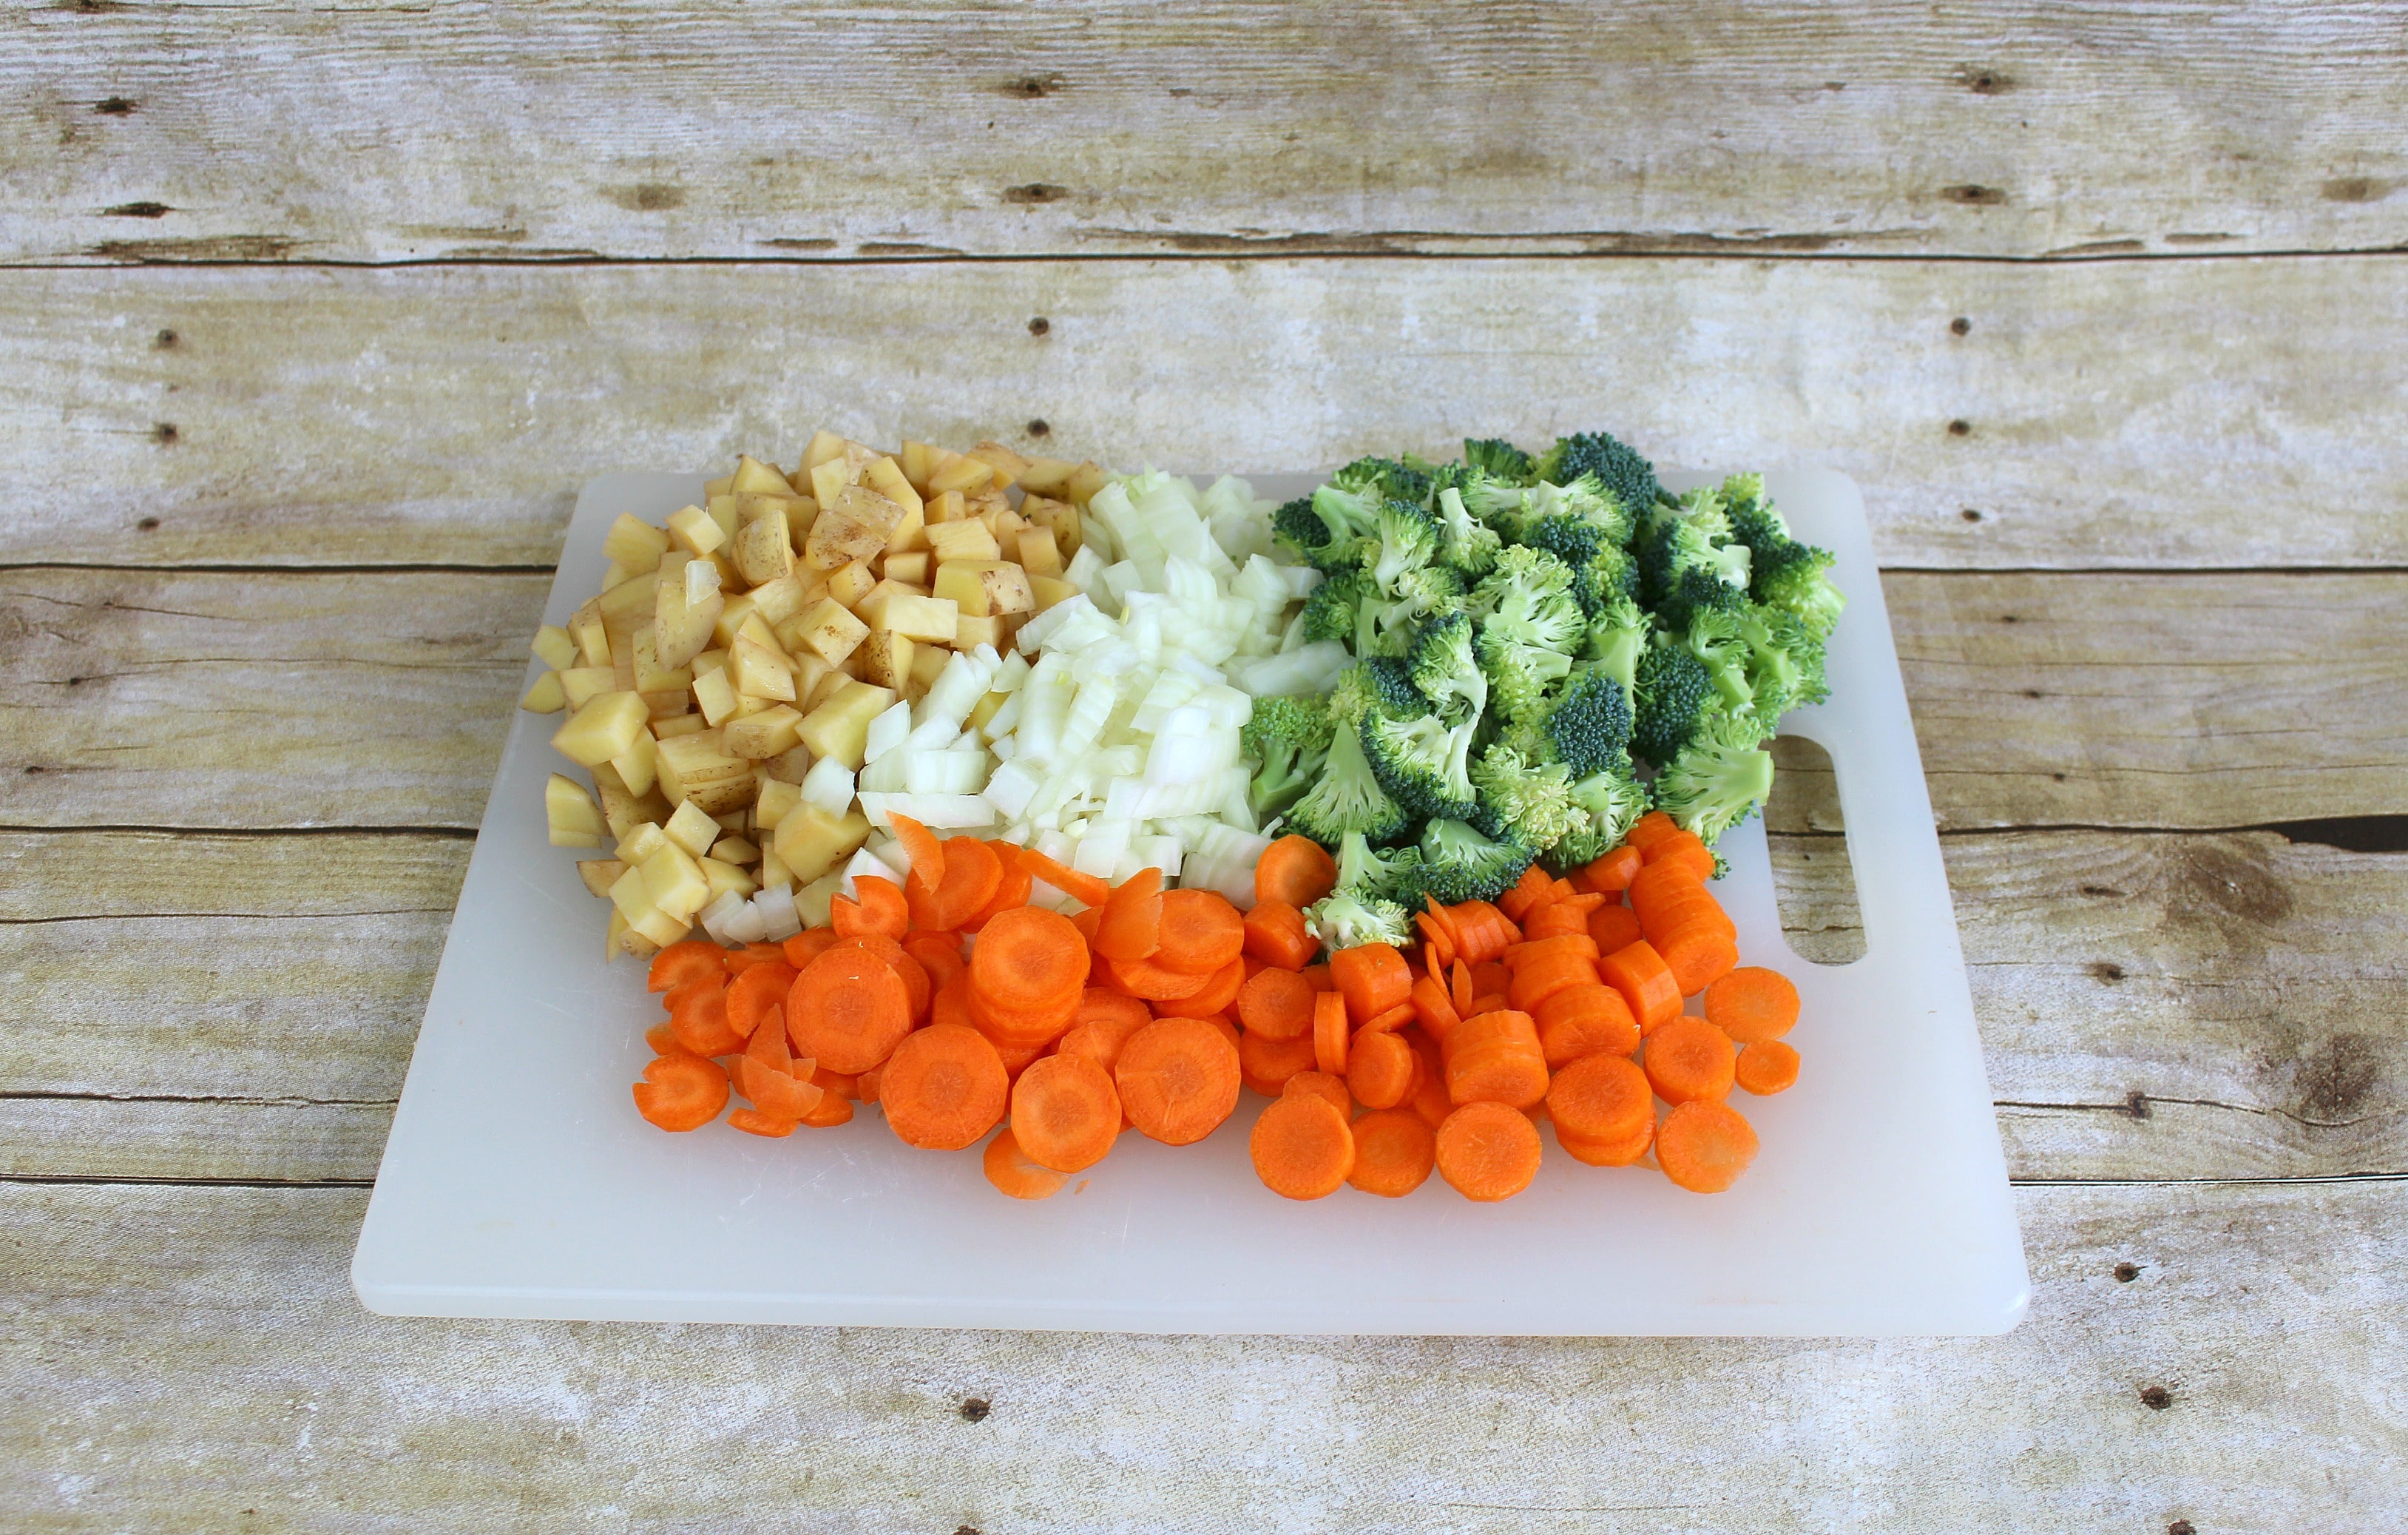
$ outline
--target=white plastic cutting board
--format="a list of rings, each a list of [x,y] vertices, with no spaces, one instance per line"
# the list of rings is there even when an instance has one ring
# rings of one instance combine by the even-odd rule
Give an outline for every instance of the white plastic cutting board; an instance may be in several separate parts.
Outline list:
[[[1553,1148],[1530,1190],[1498,1205],[1465,1202],[1436,1178],[1401,1201],[1354,1193],[1296,1205],[1261,1187],[1245,1154],[1256,1097],[1205,1143],[1174,1151],[1130,1133],[1079,1188],[1038,1204],[1002,1198],[984,1183],[978,1155],[906,1149],[869,1111],[846,1126],[768,1141],[724,1128],[665,1135],[638,1119],[628,1090],[650,1054],[640,1034],[662,1016],[636,964],[602,965],[603,905],[581,888],[570,852],[548,847],[541,796],[557,717],[515,714],[354,1257],[354,1287],[368,1308],[389,1314],[1095,1329],[1168,1332],[1869,1335],[2001,1333],[2022,1317],[2028,1290],[1943,870],[1858,493],[1835,473],[1770,474],[1770,489],[1800,538],[1832,548],[1849,608],[1830,645],[1831,703],[1784,720],[1832,756],[1869,947],[1843,968],[1798,961],[1784,945],[1759,821],[1724,839],[1733,872],[1716,888],[1739,926],[1743,957],[1792,974],[1803,996],[1800,1083],[1776,1098],[1733,1097],[1761,1132],[1761,1155],[1732,1192],[1698,1198],[1647,1169],[1588,1169]],[[558,624],[601,581],[603,529],[623,510],[655,522],[700,495],[701,478],[661,474],[597,479],[580,495],[545,619]],[[1298,495],[1309,476],[1258,480],[1261,495]]]

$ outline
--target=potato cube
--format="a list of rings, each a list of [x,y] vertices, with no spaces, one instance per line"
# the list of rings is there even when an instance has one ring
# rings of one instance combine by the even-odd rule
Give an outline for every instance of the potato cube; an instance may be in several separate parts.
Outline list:
[[[777,636],[785,647],[798,654],[809,653],[829,667],[838,667],[867,636],[868,626],[831,595],[821,600],[815,607],[781,625]]]
[[[755,876],[763,889],[791,889],[794,883],[793,876],[772,848],[765,845],[761,849]]]
[[[706,906],[730,892],[748,898],[760,887],[747,871],[733,863],[711,856],[704,856],[697,861],[707,882]]]
[[[1042,527],[1032,526],[1019,532],[1015,540],[1018,562],[1030,576],[1061,577],[1064,566],[1052,531]]]
[[[1023,490],[1031,495],[1060,496],[1080,466],[1069,461],[1053,458],[1040,458],[1028,461],[1019,473],[1016,481]]]
[[[786,577],[793,569],[794,556],[786,513],[782,508],[768,511],[738,528],[730,555],[741,579],[752,587]]]
[[[665,821],[673,812],[666,798],[654,789],[639,793],[631,790],[612,767],[606,763],[593,769],[595,787],[612,839],[619,839],[642,824]]]
[[[834,757],[849,769],[857,771],[863,763],[869,721],[896,702],[896,692],[885,686],[854,681],[835,688],[826,698],[805,716],[797,731],[801,741],[818,758]]]
[[[1036,526],[1051,532],[1059,557],[1066,562],[1077,553],[1083,538],[1078,508],[1067,501],[1031,495],[1025,497],[1019,509],[1021,515]]]
[[[934,495],[955,490],[967,495],[984,490],[995,482],[995,466],[978,458],[967,455],[956,455],[935,468],[929,478],[929,488]]]
[[[816,432],[805,449],[802,459],[803,469],[807,470],[830,460],[842,458],[849,445],[847,439],[832,432],[822,430]]]
[[[773,646],[741,634],[730,648],[728,669],[738,694],[754,698],[791,702],[795,696],[794,676],[782,654]]]
[[[867,614],[873,628],[887,628],[919,641],[950,646],[953,640],[959,615],[958,604],[949,598],[898,591],[888,594],[874,614]]]
[[[1043,611],[1059,603],[1079,595],[1079,589],[1073,582],[1051,577],[1030,577],[1029,583],[1036,611]]]
[[[600,846],[606,825],[601,810],[585,788],[564,775],[554,773],[548,777],[545,798],[550,844],[553,846],[591,848]]]
[[[950,658],[950,652],[947,647],[933,645],[915,646],[911,660],[909,679],[905,690],[915,702],[931,687]]]
[[[656,659],[665,668],[689,666],[712,641],[713,631],[725,601],[719,592],[711,589],[698,602],[691,595],[689,582],[683,579],[669,579],[666,562],[655,594],[653,624]],[[683,569],[695,568],[695,562],[687,562]]]
[[[992,560],[1000,557],[1001,550],[991,530],[982,523],[973,520],[961,520],[938,524],[926,530],[928,547],[938,564],[968,560]]]
[[[719,524],[704,507],[688,505],[667,518],[667,538],[677,548],[695,555],[705,555],[719,548],[725,540],[725,535]]]
[[[1008,550],[1015,546],[1020,534],[1031,526],[1030,522],[1008,505],[984,514],[982,518],[995,534],[1002,547]]]
[[[736,494],[751,492],[782,492],[788,487],[785,476],[772,466],[761,462],[749,455],[739,455],[738,466],[730,478],[729,492]]]
[[[757,774],[753,764],[725,752],[722,731],[712,729],[661,742],[657,753],[657,769],[663,793],[673,803],[694,802],[714,815],[748,807],[757,796]]]
[[[719,726],[735,714],[739,699],[734,680],[724,667],[715,667],[697,675],[693,686],[693,691],[703,718],[709,725]]]
[[[1010,449],[988,438],[968,452],[968,456],[988,463],[995,471],[995,486],[999,490],[1014,483],[1030,461]]]
[[[560,626],[548,624],[540,626],[531,643],[531,652],[554,671],[564,670],[578,665],[579,655],[576,643],[566,629]]]
[[[611,885],[624,870],[625,865],[615,858],[579,861],[576,866],[581,881],[592,895],[597,897],[607,899]]]
[[[929,525],[960,521],[965,515],[965,499],[959,492],[948,492],[931,498],[927,501],[924,522]]]
[[[961,613],[956,619],[953,648],[959,651],[973,651],[981,644],[992,645],[999,653],[1007,648],[1010,638],[1010,620],[999,615],[977,616]]]
[[[655,628],[648,624],[635,631],[631,646],[634,691],[649,693],[686,689],[694,680],[690,666],[666,667],[659,662]]]
[[[632,692],[610,691],[594,696],[552,736],[552,745],[571,760],[591,768],[623,754],[649,721],[649,713],[641,698]]]
[[[760,849],[750,839],[732,832],[724,832],[721,838],[710,850],[710,856],[740,868],[749,868],[757,864],[760,858]]]
[[[567,628],[577,647],[582,665],[589,667],[608,667],[610,663],[610,652],[605,624],[597,601],[589,601],[579,609],[570,620]]]
[[[722,733],[726,750],[731,755],[763,762],[790,749],[798,742],[797,727],[803,716],[790,705],[780,703],[727,722]]]
[[[840,818],[806,803],[794,808],[779,822],[770,849],[796,881],[805,883],[823,878],[850,857],[865,842],[871,828],[867,819],[856,809],[850,809]]]
[[[834,667],[828,667],[812,682],[809,693],[796,700],[796,707],[807,715],[834,695],[846,682],[853,680],[849,673]]]
[[[634,826],[617,841],[614,856],[630,865],[639,864],[666,842],[663,823],[646,822]]]
[[[733,481],[733,475],[706,481],[706,497],[730,494]]]
[[[667,839],[697,857],[707,853],[723,833],[718,822],[689,800],[678,808],[662,830]]]
[[[933,556],[927,550],[921,550],[906,552],[888,552],[883,563],[883,579],[925,588],[929,581],[933,566]]]
[[[906,439],[897,456],[898,465],[907,481],[917,489],[924,488],[935,463],[935,451],[927,444]]]
[[[924,510],[923,498],[896,459],[882,456],[867,465],[862,473],[862,483],[903,506],[907,518]]]
[[[674,919],[690,919],[710,898],[708,881],[694,857],[678,845],[667,842],[640,860],[638,866],[643,876],[645,890],[657,909]]]
[[[878,578],[871,572],[867,559],[851,562],[829,574],[826,584],[826,595],[849,610],[853,609],[867,593],[875,587]]]
[[[726,499],[734,515],[734,526],[740,530],[758,518],[773,511],[783,511],[791,520],[797,515],[799,509],[809,504],[809,498],[781,490],[774,493],[747,493],[731,495]],[[717,509],[715,499],[710,509]]]
[[[629,866],[610,888],[610,899],[633,934],[663,947],[681,940],[690,928],[691,925],[662,911],[651,895],[643,868]]]
[[[624,512],[614,522],[606,533],[602,546],[606,557],[631,571],[656,569],[660,556],[670,546],[667,533]]]
[[[982,731],[989,721],[995,717],[1013,695],[1003,692],[990,692],[982,696],[968,717],[965,729]]]
[[[873,629],[863,646],[864,664],[863,680],[882,688],[902,691],[910,676],[915,642],[909,637],[890,629]]]
[[[638,732],[626,752],[610,760],[609,766],[633,794],[641,795],[651,790],[656,782],[657,739],[649,729]]]
[[[886,495],[858,485],[847,485],[821,502],[822,509],[805,540],[804,560],[814,568],[832,571],[853,561],[865,560],[882,550],[904,515],[904,507]]]
[[[739,581],[731,564],[721,554],[714,554],[688,560],[680,568],[683,579],[685,599],[690,606],[705,603],[715,595],[724,603],[725,595],[738,587]]]
[[[764,838],[774,830],[780,820],[800,803],[800,789],[797,783],[772,779],[762,782],[752,814],[752,825],[756,834]]]
[[[934,595],[953,599],[964,613],[980,616],[1034,612],[1036,606],[1027,575],[1018,565],[997,559],[948,561],[939,565]]]
[[[791,572],[786,576],[761,584],[746,595],[752,605],[751,610],[758,613],[772,629],[796,614],[804,610],[810,604],[804,585],[796,574]]]
[[[657,740],[666,740],[677,736],[697,732],[709,727],[710,723],[706,716],[698,713],[682,713],[670,717],[655,717],[652,724],[652,731]]]
[[[561,672],[549,670],[540,674],[523,696],[521,706],[522,710],[545,714],[559,712],[566,706]]]
[[[1083,510],[1095,494],[1110,482],[1109,473],[1091,461],[1080,465],[1064,487],[1065,498]]]

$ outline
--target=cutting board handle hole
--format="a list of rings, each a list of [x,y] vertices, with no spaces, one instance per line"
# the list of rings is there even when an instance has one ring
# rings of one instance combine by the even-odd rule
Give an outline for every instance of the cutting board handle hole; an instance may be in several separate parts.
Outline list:
[[[1771,872],[1779,915],[1786,942],[1799,958],[1827,966],[1847,965],[1864,956],[1867,949],[1832,759],[1820,744],[1804,737],[1784,735],[1770,743],[1776,765],[1774,785],[1764,811]]]

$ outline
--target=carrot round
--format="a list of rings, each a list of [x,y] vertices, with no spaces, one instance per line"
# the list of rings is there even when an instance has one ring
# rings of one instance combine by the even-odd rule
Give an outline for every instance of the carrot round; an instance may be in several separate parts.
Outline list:
[[[982,1169],[989,1183],[1000,1192],[1014,1198],[1034,1200],[1051,1197],[1067,1184],[1070,1175],[1039,1165],[1021,1149],[1011,1127],[1006,1126],[991,1140],[982,1154]]]
[[[1089,965],[1088,945],[1068,918],[1042,909],[1023,906],[997,912],[982,927],[968,965],[972,990],[992,1003],[1011,1010],[1037,1010],[1058,1005],[1066,997],[1075,997],[1084,990]]]
[[[1034,855],[1005,842],[988,841],[983,844],[998,860],[999,875],[994,895],[983,908],[958,925],[962,931],[979,933],[997,913],[1024,908],[1034,885],[1029,861]]]
[[[1587,930],[1600,955],[1611,954],[1643,938],[1643,930],[1636,914],[1626,906],[1606,905],[1589,913]]]
[[[1482,1101],[1463,1104],[1451,1113],[1434,1134],[1434,1165],[1443,1179],[1468,1198],[1484,1203],[1508,1198],[1527,1187],[1541,1166],[1541,1143],[1533,1122],[1518,1109],[1501,1103]]]
[[[895,1047],[881,1074],[881,1101],[890,1126],[905,1143],[924,1149],[956,1150],[975,1142],[1004,1116],[1010,1087],[1004,1065],[992,1043],[974,1030],[941,1025],[917,1030]]]
[[[1694,871],[1701,881],[1713,876],[1715,866],[1714,856],[1693,832],[1683,831],[1654,842],[1641,852],[1644,864],[1650,866],[1665,863],[1677,863]]]
[[[1336,886],[1339,868],[1328,852],[1309,839],[1297,834],[1277,839],[1258,858],[1254,877],[1256,902],[1280,901],[1301,910],[1326,897]]]
[[[1667,1021],[1681,1014],[1682,998],[1677,981],[1656,950],[1642,940],[1608,954],[1598,964],[1601,979],[1620,993],[1645,1037]]]
[[[928,1020],[930,1025],[949,1024],[968,1027],[978,1026],[970,1008],[970,996],[966,970],[939,987],[932,1000]]]
[[[1112,992],[1092,987],[1084,992],[1070,1028],[1061,1036],[1055,1046],[1056,1054],[1085,1056],[1109,1073],[1114,1069],[1127,1040],[1154,1021],[1152,1011],[1142,1001]]]
[[[727,989],[725,1002],[727,1022],[737,1033],[750,1040],[767,1012],[783,1005],[796,972],[783,962],[782,956],[774,962],[754,965],[734,978]]]
[[[1401,1198],[1413,1192],[1427,1179],[1436,1162],[1435,1128],[1410,1108],[1395,1108],[1370,1112],[1355,1119],[1351,1126],[1355,1161],[1346,1182],[1358,1190],[1384,1198]]]
[[[1248,1151],[1260,1181],[1273,1192],[1290,1199],[1307,1200],[1324,1198],[1343,1184],[1355,1165],[1355,1146],[1346,1113],[1315,1094],[1285,1095],[1265,1109],[1250,1131]]]
[[[1343,995],[1336,992],[1317,994],[1314,1004],[1313,1037],[1316,1064],[1321,1071],[1342,1078],[1346,1064],[1349,1040],[1348,1010]]]
[[[1582,878],[1587,889],[1608,893],[1625,891],[1644,862],[1640,850],[1626,843],[1595,859],[1582,869]]]
[[[724,976],[725,969],[725,952],[716,943],[699,940],[683,940],[666,946],[652,957],[648,973],[648,991],[663,994],[698,977]]]
[[[1602,906],[1602,896],[1585,895],[1574,900],[1555,900],[1534,911],[1522,929],[1525,941],[1563,934],[1579,934],[1585,937],[1588,911]]]
[[[1681,829],[1669,814],[1661,811],[1650,811],[1640,817],[1625,834],[1625,842],[1641,853],[1643,857],[1647,848],[1668,837],[1679,834]]]
[[[907,935],[902,944],[904,951],[919,963],[929,978],[932,989],[939,989],[955,975],[965,972],[967,968],[958,935],[949,930],[919,930]]]
[[[1701,1098],[1677,1105],[1656,1129],[1655,1142],[1657,1163],[1675,1184],[1691,1192],[1713,1193],[1728,1189],[1746,1169],[1758,1150],[1758,1136],[1747,1120],[1725,1102]]]
[[[1140,960],[1154,954],[1161,943],[1165,902],[1159,868],[1144,868],[1114,889],[1103,907],[1091,944],[1095,952],[1112,959]]]
[[[1289,1079],[1282,1090],[1282,1096],[1310,1095],[1323,1097],[1351,1119],[1354,1109],[1354,1102],[1351,1091],[1343,1078],[1312,1069]]]
[[[1733,1083],[1736,1053],[1729,1039],[1704,1019],[1684,1015],[1671,1019],[1647,1037],[1644,1054],[1645,1073],[1656,1095],[1673,1105],[1695,1100],[1716,1100],[1727,1097]]]
[[[1640,1028],[1619,993],[1605,985],[1594,983],[1567,988],[1542,1000],[1533,1013],[1546,1064],[1551,1071],[1587,1055],[1601,1054],[1627,1057],[1640,1044]]]
[[[1265,1096],[1277,1097],[1297,1075],[1315,1070],[1317,1063],[1313,1040],[1309,1032],[1303,1036],[1285,1040],[1250,1033],[1241,1034],[1237,1045],[1243,1084]]]
[[[1218,1029],[1200,1019],[1161,1018],[1137,1032],[1124,1046],[1113,1076],[1129,1120],[1143,1135],[1168,1145],[1183,1145],[1201,1140],[1226,1119],[1234,1108],[1241,1080],[1237,1050]]]
[[[956,837],[938,845],[941,851],[933,866],[937,874],[924,881],[917,858],[905,888],[913,923],[928,929],[952,929],[972,918],[992,900],[1002,879],[1002,862],[988,844],[973,838]]]
[[[1330,976],[1352,1019],[1366,1020],[1410,1001],[1412,976],[1402,954],[1390,944],[1375,943],[1339,951],[1330,955]]]
[[[1390,1109],[1405,1099],[1411,1082],[1414,1055],[1410,1046],[1393,1032],[1368,1031],[1356,1037],[1349,1046],[1346,1079],[1354,1098],[1371,1109]]]
[[[1032,849],[1021,849],[1018,858],[1026,871],[1090,909],[1099,909],[1107,903],[1112,888],[1100,878],[1077,870]]]
[[[1354,1032],[1357,1038],[1365,1034],[1390,1032],[1411,1026],[1416,1022],[1415,1011],[1409,1001],[1365,1021]]]
[[[1415,979],[1409,995],[1411,1004],[1422,1027],[1435,1039],[1442,1039],[1460,1020],[1447,988],[1435,973]]]
[[[676,1039],[673,1022],[665,1021],[648,1029],[644,1036],[646,1043],[657,1054],[694,1054]]]
[[[1243,919],[1227,898],[1211,890],[1180,889],[1163,893],[1158,947],[1152,957],[1165,968],[1190,973],[1215,973],[1240,958],[1244,941]]]
[[[745,1038],[735,1030],[726,1014],[726,986],[724,981],[706,976],[685,983],[667,995],[673,1035],[685,1049],[699,1056],[719,1056],[741,1050]]]
[[[1039,1164],[1065,1173],[1082,1170],[1104,1158],[1120,1131],[1123,1119],[1121,1104],[1111,1076],[1097,1063],[1080,1055],[1054,1054],[1033,1061],[1020,1074],[1010,1093],[1010,1128],[1025,1155]]]
[[[1495,1101],[1521,1110],[1541,1101],[1548,1086],[1548,1074],[1534,1023],[1526,1013],[1502,1009],[1469,1017],[1449,1034],[1440,1047],[1449,1097],[1458,1105],[1478,1101]]]
[[[904,850],[910,873],[906,885],[907,899],[910,894],[910,884],[916,880],[932,891],[941,886],[945,874],[946,853],[944,845],[921,823],[910,816],[896,814],[889,818],[896,840]]]
[[[781,946],[788,965],[799,972],[821,954],[839,940],[839,937],[831,926],[806,930],[785,940]]]
[[[1083,1003],[1084,990],[1067,994],[1058,1001],[1037,1008],[1021,1010],[999,1007],[971,984],[968,989],[968,1010],[971,1023],[1002,1051],[1022,1050],[1040,1051],[1056,1040],[1073,1026]]]
[[[1799,1056],[1795,1048],[1781,1040],[1771,1040],[1750,1043],[1740,1051],[1734,1069],[1734,1080],[1737,1085],[1753,1095],[1768,1096],[1781,1092],[1795,1084],[1799,1069]]]
[[[1795,1026],[1801,1007],[1796,985],[1780,972],[1758,967],[1743,967],[1733,969],[1706,987],[1703,1003],[1705,1016],[1735,1041],[1743,1045],[1782,1037]]]
[[[1736,967],[1739,954],[1734,939],[1712,926],[1692,925],[1669,936],[1660,952],[1684,996],[1695,996]]]
[[[1244,919],[1245,953],[1269,966],[1295,971],[1311,963],[1319,947],[1299,909],[1283,902],[1259,901]]]
[[[1190,974],[1167,968],[1152,958],[1128,961],[1106,959],[1103,966],[1113,985],[1126,994],[1152,1001],[1173,1001],[1192,997],[1204,989],[1214,978],[1210,974]]]
[[[1655,1115],[1653,1089],[1645,1073],[1632,1061],[1613,1055],[1593,1055],[1571,1062],[1553,1078],[1544,1101],[1559,1135],[1593,1141],[1623,1142],[1643,1127],[1652,1129]]]
[[[876,876],[858,876],[854,881],[856,897],[835,897],[830,905],[831,925],[841,938],[867,933],[878,933],[899,941],[910,927],[909,904],[901,889],[890,880]]]
[[[796,1050],[814,1058],[826,1069],[846,1074],[867,1069],[885,1059],[911,1028],[910,1000],[904,982],[882,957],[865,949],[849,946],[831,949],[811,962],[791,984],[786,1002],[787,1029]]]
[[[1206,984],[1190,997],[1156,1000],[1152,1006],[1156,1016],[1183,1016],[1203,1017],[1220,1015],[1235,1006],[1245,980],[1242,956],[1233,958],[1219,970],[1208,976]]]
[[[1248,1034],[1281,1040],[1296,1039],[1312,1033],[1314,999],[1319,995],[1302,976],[1293,971],[1272,968],[1259,972],[1241,985],[1237,998],[1240,1019]]]
[[[1597,983],[1598,973],[1596,959],[1570,950],[1535,955],[1513,971],[1507,994],[1510,1005],[1517,1011],[1533,1011],[1547,999],[1565,989]],[[1587,936],[1583,932],[1581,939],[1585,944]]]
[[[1627,1167],[1634,1164],[1646,1155],[1654,1140],[1656,1125],[1652,1113],[1621,1139],[1591,1139],[1566,1132],[1559,1123],[1556,1127],[1557,1142],[1567,1155],[1586,1165],[1604,1167]]]
[[[1505,915],[1518,922],[1550,891],[1553,882],[1535,863],[1526,868],[1514,885],[1500,894],[1496,903]]]
[[[728,1115],[727,1123],[731,1128],[769,1139],[778,1139],[791,1136],[800,1124],[799,1118],[781,1117],[756,1108],[746,1107],[738,1109]]]
[[[850,1123],[855,1112],[853,1099],[827,1092],[813,1110],[804,1115],[800,1122],[804,1126],[816,1128],[831,1128]]]
[[[696,1055],[658,1055],[643,1069],[644,1081],[634,1085],[632,1094],[638,1112],[646,1120],[665,1130],[678,1132],[693,1130],[715,1119],[729,1098],[727,1073],[713,1062]]]

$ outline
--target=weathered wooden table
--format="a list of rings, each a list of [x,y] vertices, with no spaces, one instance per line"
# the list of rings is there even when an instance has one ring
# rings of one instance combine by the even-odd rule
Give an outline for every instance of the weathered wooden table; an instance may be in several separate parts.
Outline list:
[[[0,1526],[30,1530],[672,1528],[838,1530],[2375,1529],[2408,1521],[2408,24],[2386,6],[1619,7],[201,7],[76,0],[0,19]],[[358,1308],[346,1267],[572,495],[591,473],[796,452],[818,423],[873,438],[982,437],[1242,471],[1605,424],[1678,466],[1830,465],[1866,487],[1948,860],[2036,1289],[2028,1321],[2003,1340],[1870,1342],[1216,1339],[385,1321]],[[1845,947],[1847,900],[1823,802],[1802,792],[1775,819],[1808,940]]]

